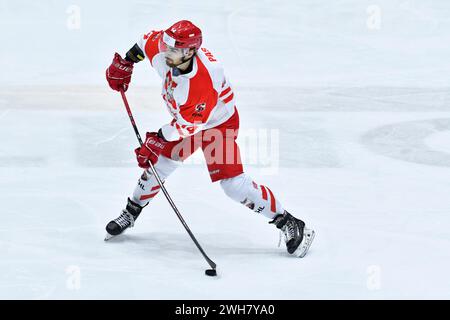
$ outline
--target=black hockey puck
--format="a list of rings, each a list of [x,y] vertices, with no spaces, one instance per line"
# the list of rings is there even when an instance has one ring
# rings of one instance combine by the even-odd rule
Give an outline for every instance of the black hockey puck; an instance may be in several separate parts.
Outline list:
[[[217,273],[215,269],[208,269],[206,270],[205,271],[205,275],[212,276],[217,276]]]

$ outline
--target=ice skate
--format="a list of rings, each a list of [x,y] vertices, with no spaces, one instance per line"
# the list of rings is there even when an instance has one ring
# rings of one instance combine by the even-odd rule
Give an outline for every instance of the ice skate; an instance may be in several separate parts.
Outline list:
[[[142,209],[142,207],[132,201],[128,197],[128,202],[125,210],[124,208],[119,216],[119,217],[111,221],[107,224],[106,229],[107,233],[104,240],[107,241],[112,238],[123,233],[127,229],[134,226],[134,224],[140,213]]]
[[[277,215],[270,223],[273,223],[280,230],[281,234],[284,238],[286,245],[287,250],[289,254],[302,258],[304,257],[309,249],[316,233],[312,230],[305,228],[305,223],[301,220],[294,217],[286,211],[284,212],[286,213]]]

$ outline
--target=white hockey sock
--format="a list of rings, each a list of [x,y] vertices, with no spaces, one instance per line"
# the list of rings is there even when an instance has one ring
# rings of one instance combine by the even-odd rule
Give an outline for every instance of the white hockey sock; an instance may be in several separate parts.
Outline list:
[[[279,201],[275,197],[271,190],[267,186],[259,185],[252,181],[251,177],[244,173],[240,175],[229,179],[221,179],[221,186],[227,195],[234,200],[243,204],[255,212],[259,213],[272,220],[277,214],[284,214],[284,209]]]
[[[138,181],[132,196],[133,201],[141,206],[145,206],[157,195],[160,190],[160,187],[156,179],[153,175],[150,170],[144,172]],[[163,156],[160,156],[155,166],[154,166],[156,171],[163,182],[180,164],[180,163]]]

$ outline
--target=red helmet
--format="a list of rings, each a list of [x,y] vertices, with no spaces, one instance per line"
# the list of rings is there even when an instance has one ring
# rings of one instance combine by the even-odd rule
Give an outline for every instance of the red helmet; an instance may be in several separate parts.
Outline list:
[[[179,48],[196,48],[197,50],[200,48],[202,41],[202,34],[200,29],[191,22],[187,20],[182,20],[177,22],[170,27],[164,31],[163,37],[163,41],[168,45],[172,47]]]

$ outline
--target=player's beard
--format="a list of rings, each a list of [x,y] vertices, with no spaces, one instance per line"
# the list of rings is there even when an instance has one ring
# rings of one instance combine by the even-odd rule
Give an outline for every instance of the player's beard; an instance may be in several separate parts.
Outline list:
[[[185,58],[184,55],[178,63],[174,63],[173,59],[169,58],[166,57],[165,59],[166,65],[170,67],[170,68],[174,68],[190,60],[192,58]]]

